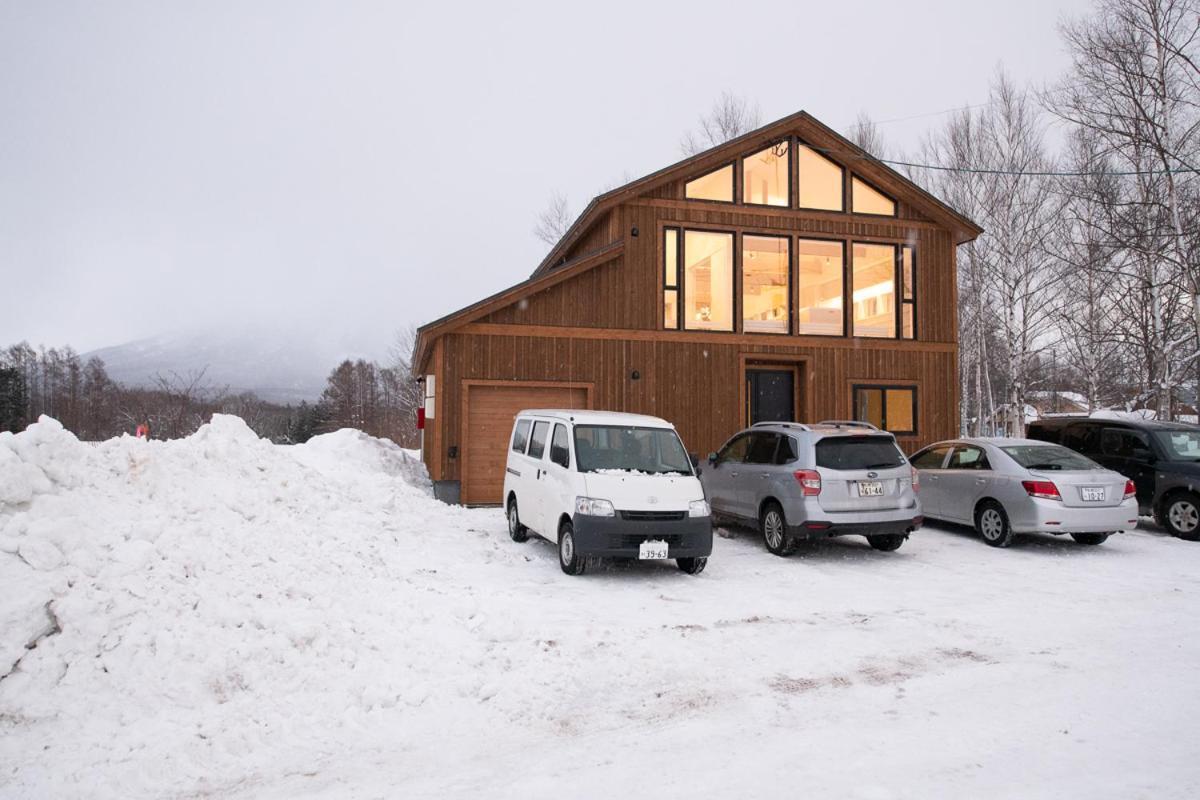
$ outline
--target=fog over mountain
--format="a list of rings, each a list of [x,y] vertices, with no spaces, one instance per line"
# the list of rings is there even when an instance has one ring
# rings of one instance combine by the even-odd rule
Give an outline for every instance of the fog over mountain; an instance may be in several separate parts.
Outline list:
[[[391,339],[373,332],[332,331],[321,324],[308,327],[248,324],[232,328],[196,329],[182,330],[97,349],[84,354],[84,358],[96,356],[104,360],[109,376],[126,385],[153,386],[159,375],[169,376],[173,373],[183,376],[205,370],[204,382],[217,389],[228,388],[233,394],[251,390],[262,399],[284,403],[311,402],[319,398],[331,370],[344,358],[386,360]]]

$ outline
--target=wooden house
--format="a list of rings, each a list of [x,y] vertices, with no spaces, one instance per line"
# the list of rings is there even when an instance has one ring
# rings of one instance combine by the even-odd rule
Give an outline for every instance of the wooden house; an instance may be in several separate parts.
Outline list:
[[[747,424],[761,420],[862,419],[894,432],[906,451],[957,433],[956,248],[982,232],[976,224],[802,111],[596,197],[528,278],[501,292],[420,327],[411,363],[426,385],[423,456],[440,498],[471,504],[499,503],[513,415],[528,407],[583,407],[653,414],[674,422],[688,449],[704,455]]]

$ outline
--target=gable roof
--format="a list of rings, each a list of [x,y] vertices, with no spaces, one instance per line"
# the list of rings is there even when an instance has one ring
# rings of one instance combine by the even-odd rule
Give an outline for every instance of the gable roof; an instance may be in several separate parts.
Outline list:
[[[782,136],[801,130],[807,143],[834,156],[835,161],[857,160],[849,168],[876,186],[905,196],[906,201],[953,231],[957,245],[971,241],[984,231],[980,226],[909,179],[802,110],[773,122],[595,197],[533,272],[535,276],[555,268],[574,242],[589,229],[603,212],[620,203],[675,180],[699,175],[722,166],[738,156],[747,154],[759,146],[764,147]]]
[[[422,373],[434,341],[440,336],[496,310],[597,266],[610,262],[623,252],[624,240],[618,240],[569,260],[564,256],[610,208],[672,181],[699,175],[725,165],[737,157],[756,151],[785,135],[800,133],[807,144],[834,156],[836,161],[857,160],[850,169],[879,188],[904,197],[905,201],[952,231],[958,245],[970,241],[983,232],[982,227],[802,110],[594,197],[527,280],[418,328],[411,365],[414,372]]]

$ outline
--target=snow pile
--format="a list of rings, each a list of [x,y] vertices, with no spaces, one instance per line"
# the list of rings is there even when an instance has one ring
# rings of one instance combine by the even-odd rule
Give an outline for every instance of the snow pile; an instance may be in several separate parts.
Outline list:
[[[373,711],[395,705],[403,693],[437,665],[407,651],[405,640],[425,622],[416,606],[390,607],[382,600],[421,566],[429,542],[408,532],[437,532],[468,513],[433,501],[421,466],[394,444],[345,429],[290,448],[262,441],[237,417],[217,415],[191,438],[169,442],[122,438],[88,446],[45,416],[21,434],[0,434],[0,676],[0,788],[13,768],[24,786],[52,794],[139,794],[187,786],[209,790],[214,774],[251,775],[266,753],[316,749],[368,720]]]

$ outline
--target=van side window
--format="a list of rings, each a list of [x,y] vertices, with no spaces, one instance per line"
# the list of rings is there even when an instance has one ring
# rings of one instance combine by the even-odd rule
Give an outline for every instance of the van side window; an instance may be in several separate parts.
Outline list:
[[[533,426],[531,438],[528,451],[528,455],[532,458],[537,459],[541,459],[544,453],[549,427],[549,423],[545,421],[536,421]]]
[[[1141,432],[1127,429],[1109,428],[1103,428],[1101,438],[1101,449],[1104,455],[1127,458],[1132,457],[1135,450],[1150,450],[1148,439]]]
[[[1100,452],[1096,426],[1085,423],[1069,425],[1061,437],[1060,444],[1078,452],[1086,454],[1096,454]]]
[[[570,463],[569,458],[569,447],[567,434],[565,426],[561,424],[556,424],[554,430],[551,446],[550,455],[550,460],[554,463],[564,468],[569,468]]]
[[[519,420],[514,431],[512,443],[512,451],[519,453],[524,453],[528,442],[530,426],[531,424],[529,420]]]

